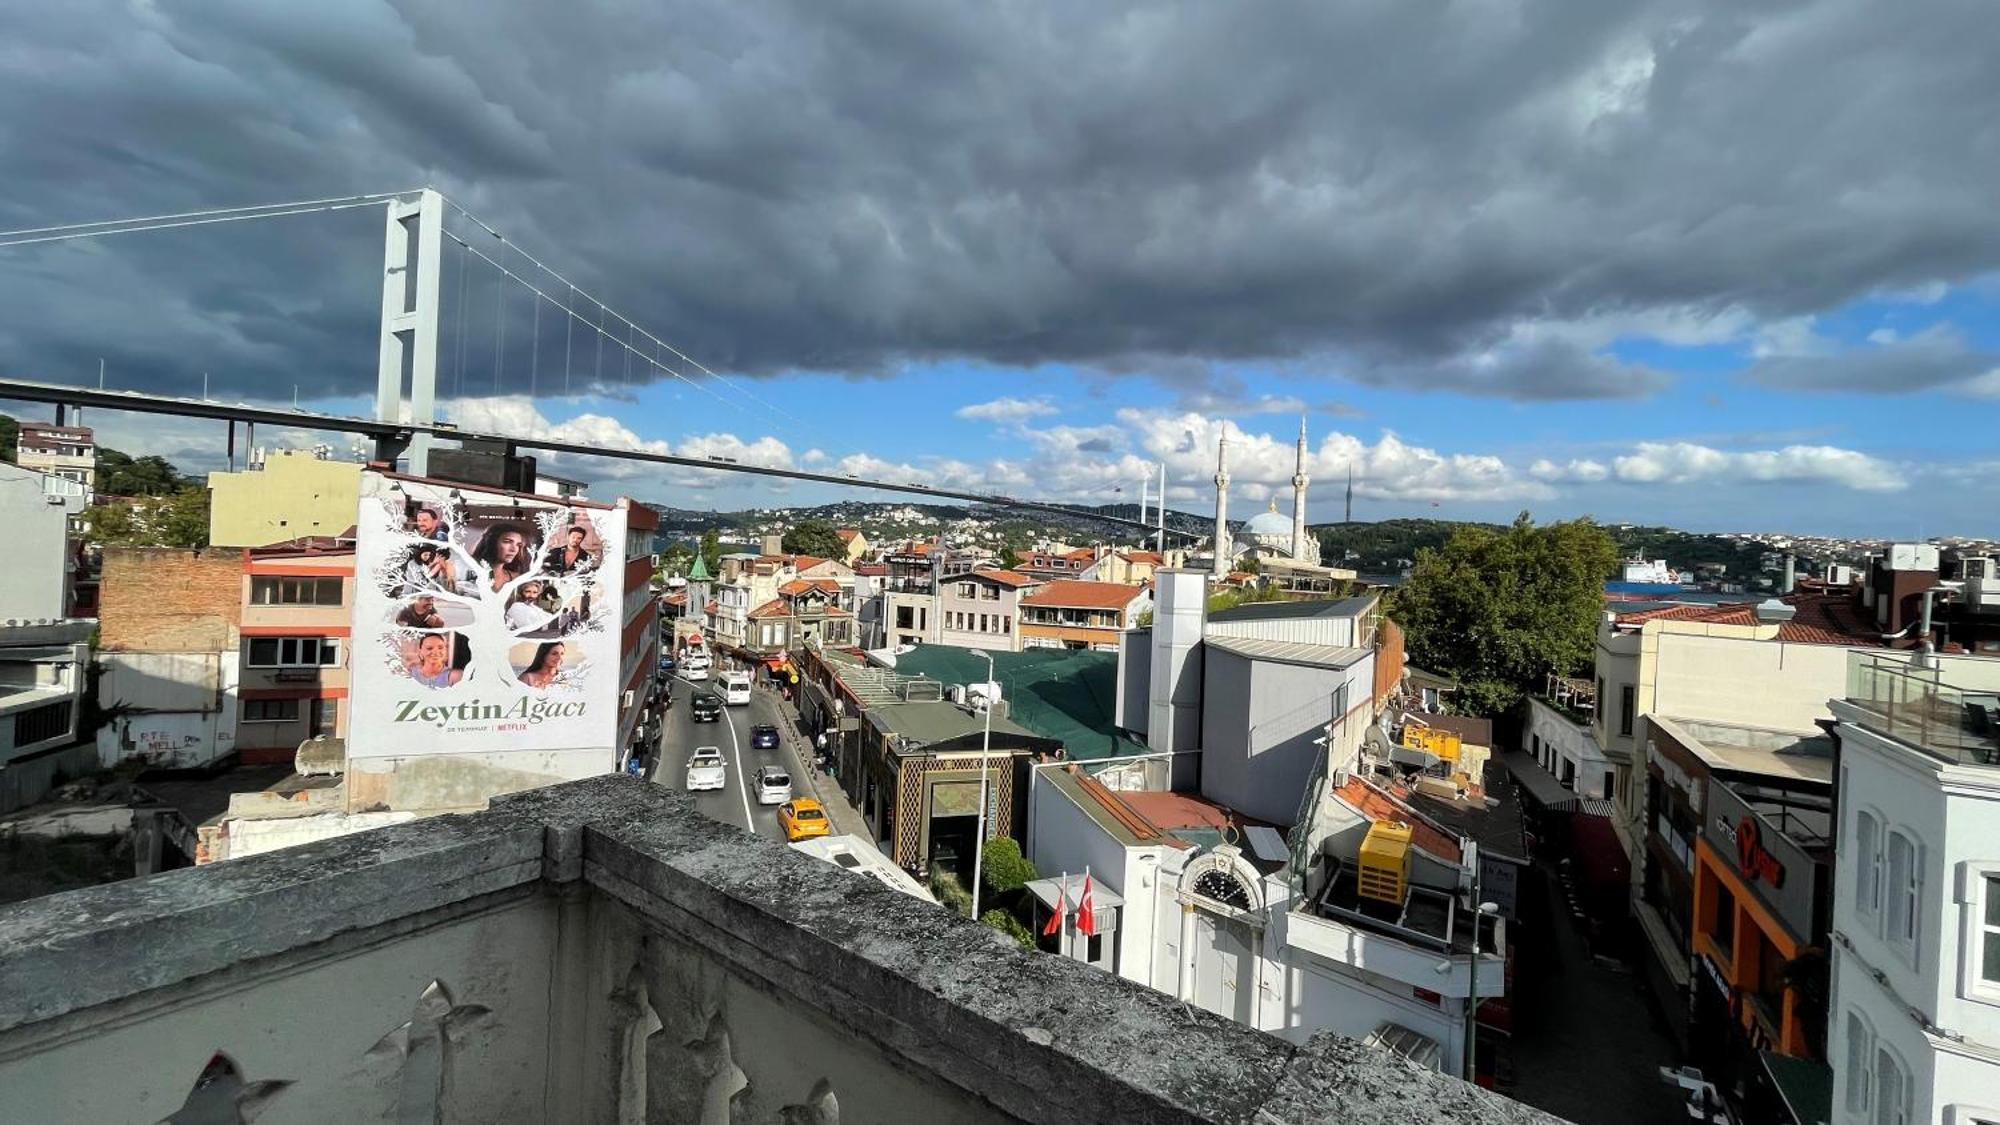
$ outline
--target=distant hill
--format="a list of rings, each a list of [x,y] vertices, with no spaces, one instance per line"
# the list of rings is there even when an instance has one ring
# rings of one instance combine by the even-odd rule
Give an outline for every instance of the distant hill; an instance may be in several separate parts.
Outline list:
[[[1365,573],[1393,573],[1411,565],[1420,549],[1441,547],[1460,527],[1481,526],[1497,529],[1498,525],[1419,518],[1408,518],[1366,522],[1345,522],[1309,528],[1320,540],[1323,560],[1332,565],[1349,567]]]
[[[1075,514],[1028,512],[982,504],[954,505],[916,502],[842,501],[814,506],[718,511],[691,510],[660,503],[649,504],[661,514],[661,532],[670,536],[693,538],[712,528],[726,541],[747,542],[809,519],[825,520],[838,527],[856,527],[873,542],[930,536],[944,530],[996,544],[1023,545],[1041,537],[1091,542],[1102,539],[1126,543],[1138,541],[1140,532],[1090,518],[1091,514],[1136,520],[1139,508],[1135,502],[1078,507]],[[1169,528],[1201,535],[1210,527],[1209,519],[1170,509]]]
[[[1320,538],[1323,557],[1335,565],[1345,565],[1366,573],[1394,573],[1412,564],[1419,550],[1440,547],[1458,528],[1476,526],[1498,530],[1500,525],[1415,518],[1322,525],[1310,529]],[[1666,559],[1671,566],[1688,572],[1699,566],[1724,566],[1730,580],[1748,580],[1763,572],[1763,560],[1774,548],[1754,538],[1687,532],[1661,526],[1605,525],[1623,558]],[[1848,557],[1837,553],[1801,551],[1799,571],[1809,573],[1823,562]]]

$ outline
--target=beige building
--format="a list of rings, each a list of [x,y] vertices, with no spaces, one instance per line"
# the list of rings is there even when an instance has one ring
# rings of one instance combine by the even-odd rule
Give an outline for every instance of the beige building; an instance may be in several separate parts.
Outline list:
[[[253,454],[249,467],[241,472],[211,472],[210,542],[217,547],[256,547],[308,537],[339,537],[354,527],[359,501],[361,464],[326,459],[313,450],[277,450]]]
[[[16,463],[22,468],[58,477],[84,486],[86,499],[94,492],[96,485],[96,451],[93,432],[89,427],[22,423],[19,427]]]
[[[865,559],[872,547],[863,533],[856,529],[842,528],[836,532],[845,548],[844,561],[850,565]]]
[[[941,583],[935,612],[942,615],[942,629],[935,642],[954,647],[1013,652],[1021,649],[1019,628],[1020,602],[1023,593],[1038,585],[1035,580],[1013,571],[993,569],[974,571],[946,579]]]
[[[1125,585],[1140,585],[1151,581],[1155,571],[1166,564],[1160,553],[1148,550],[1129,549],[1112,551],[1101,558],[1082,575],[1083,579]]]

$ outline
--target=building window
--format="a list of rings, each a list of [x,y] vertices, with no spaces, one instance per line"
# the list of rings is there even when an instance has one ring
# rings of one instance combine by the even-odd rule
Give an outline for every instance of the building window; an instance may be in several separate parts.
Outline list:
[[[1888,836],[1887,867],[1888,887],[1887,936],[1892,945],[1903,947],[1906,954],[1915,954],[1920,916],[1921,867],[1919,846],[1906,833],[1893,830]]]
[[[256,668],[312,667],[337,665],[339,661],[339,643],[336,639],[316,637],[261,637],[250,639],[248,647],[248,666]]]
[[[67,736],[71,728],[73,705],[72,701],[64,700],[17,713],[14,717],[14,744],[16,748],[54,738]]]
[[[1980,881],[1981,890],[1980,953],[1980,981],[1985,985],[2000,986],[2000,874],[1985,874]]]
[[[1635,687],[1631,685],[1620,685],[1620,711],[1619,732],[1621,736],[1628,737],[1633,734],[1635,715]]]
[[[1596,694],[1594,698],[1597,700],[1602,701],[1607,699],[1606,688],[1606,681],[1602,676],[1596,678]],[[1603,711],[1598,711],[1594,717],[1602,719]]]
[[[1735,959],[1733,944],[1735,933],[1736,904],[1732,893],[1718,881],[1713,884],[1715,888],[1715,906],[1714,921],[1710,936],[1718,951],[1733,963]]]
[[[1885,1048],[1879,1048],[1876,1053],[1877,1064],[1875,1079],[1875,1125],[1909,1125],[1912,1090],[1907,1073],[1894,1056]]]
[[[300,701],[296,699],[261,699],[243,701],[240,719],[245,722],[295,722],[300,716]]]
[[[1866,1023],[1857,1012],[1849,1011],[1846,1023],[1845,1107],[1848,1113],[1865,1119],[1871,1104],[1872,1071],[1870,1061],[1873,1051],[1873,1037]]]
[[[1856,912],[1870,920],[1878,933],[1881,906],[1882,856],[1879,821],[1870,813],[1864,811],[1857,813],[1854,849]]]
[[[313,605],[340,606],[342,602],[342,579],[337,577],[301,578],[253,577],[251,581],[251,600],[253,605]]]
[[[1011,635],[1011,617],[1003,615],[1000,619],[1001,625],[1001,633],[1004,635]]]

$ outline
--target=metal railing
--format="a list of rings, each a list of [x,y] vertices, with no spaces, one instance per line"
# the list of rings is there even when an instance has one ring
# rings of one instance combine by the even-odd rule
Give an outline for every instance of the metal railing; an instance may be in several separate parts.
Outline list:
[[[2000,690],[1969,690],[1944,682],[1942,669],[1918,667],[1893,659],[1858,651],[1849,657],[1846,700],[1862,711],[1861,726],[1954,764],[2000,766]]]

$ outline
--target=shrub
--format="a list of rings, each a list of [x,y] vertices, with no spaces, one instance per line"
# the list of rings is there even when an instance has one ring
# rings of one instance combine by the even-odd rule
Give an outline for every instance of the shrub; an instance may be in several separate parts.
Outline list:
[[[996,908],[985,912],[980,919],[982,923],[1003,933],[1014,939],[1024,949],[1032,949],[1036,946],[1034,936],[1027,927],[1008,911]]]
[[[1015,840],[1005,837],[997,837],[986,842],[982,859],[982,879],[987,890],[997,895],[1008,895],[1021,889],[1028,882],[1039,876],[1035,866],[1022,855],[1019,845]]]

